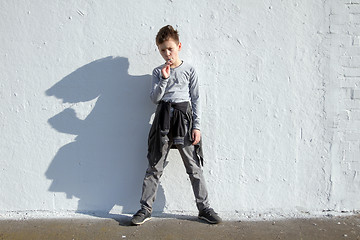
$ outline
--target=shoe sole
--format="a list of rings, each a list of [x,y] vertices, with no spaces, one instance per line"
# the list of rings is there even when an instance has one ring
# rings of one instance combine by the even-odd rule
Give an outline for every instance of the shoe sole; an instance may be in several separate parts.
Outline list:
[[[147,221],[151,220],[151,217],[145,219],[141,222],[137,223],[132,222],[133,225],[141,225]]]
[[[221,222],[222,221],[211,221],[208,219],[204,217],[200,216],[198,218],[202,220],[204,220],[209,223],[212,224],[217,224]]]

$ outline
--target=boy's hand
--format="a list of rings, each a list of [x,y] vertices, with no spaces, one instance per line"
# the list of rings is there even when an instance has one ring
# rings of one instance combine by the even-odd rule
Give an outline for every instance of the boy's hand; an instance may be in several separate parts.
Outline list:
[[[163,67],[161,71],[162,75],[163,78],[166,79],[170,77],[170,62],[168,61],[164,67]]]
[[[192,132],[192,137],[193,141],[192,145],[195,145],[200,142],[201,137],[201,133],[200,130],[196,129],[193,129]]]

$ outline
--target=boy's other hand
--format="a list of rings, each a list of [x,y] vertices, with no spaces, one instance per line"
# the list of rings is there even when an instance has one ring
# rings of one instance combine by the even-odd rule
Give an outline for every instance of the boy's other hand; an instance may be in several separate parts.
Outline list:
[[[162,75],[163,78],[166,79],[170,77],[170,64],[168,61],[167,64],[163,67],[161,71]]]
[[[192,137],[193,141],[192,145],[195,145],[199,143],[201,138],[201,134],[200,130],[196,129],[193,129],[192,132]]]

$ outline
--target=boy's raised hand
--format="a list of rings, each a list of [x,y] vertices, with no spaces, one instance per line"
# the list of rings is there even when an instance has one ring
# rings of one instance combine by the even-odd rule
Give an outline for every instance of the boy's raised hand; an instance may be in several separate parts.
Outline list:
[[[163,78],[166,79],[170,77],[170,62],[168,61],[164,67],[163,67],[161,71],[162,75]]]

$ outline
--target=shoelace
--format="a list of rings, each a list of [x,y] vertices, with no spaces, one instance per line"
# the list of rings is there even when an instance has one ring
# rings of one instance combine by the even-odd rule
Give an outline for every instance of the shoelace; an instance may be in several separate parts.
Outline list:
[[[210,208],[211,209],[205,209],[204,212],[205,213],[209,215],[215,215],[215,214],[214,210]]]
[[[135,215],[140,216],[141,216],[146,214],[146,210],[144,209],[142,209],[138,211]]]

